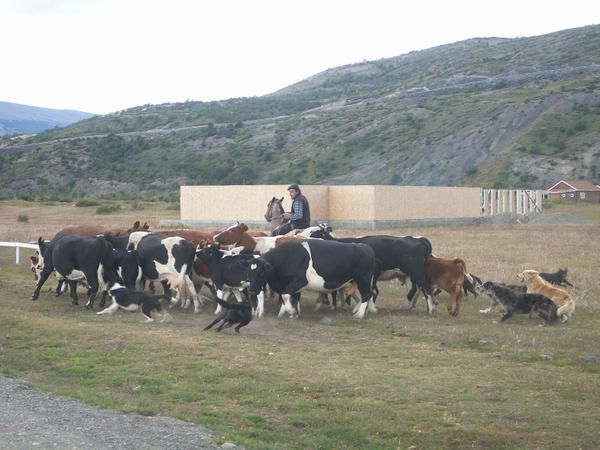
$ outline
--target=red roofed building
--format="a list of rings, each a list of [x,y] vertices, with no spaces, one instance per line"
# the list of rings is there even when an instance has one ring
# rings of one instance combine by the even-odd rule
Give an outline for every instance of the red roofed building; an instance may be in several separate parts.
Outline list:
[[[547,190],[547,194],[550,199],[562,199],[575,201],[600,202],[600,186],[596,185],[589,181],[581,180],[567,181],[561,180]]]

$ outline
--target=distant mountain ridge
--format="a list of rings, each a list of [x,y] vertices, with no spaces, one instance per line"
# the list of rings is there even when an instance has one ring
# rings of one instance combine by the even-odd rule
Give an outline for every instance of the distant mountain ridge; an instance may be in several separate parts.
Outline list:
[[[33,136],[0,140],[0,193],[46,192],[50,185],[55,192],[76,195],[150,195],[177,192],[181,184],[285,184],[293,181],[303,184],[376,184],[478,186],[502,188],[547,188],[561,179],[586,179],[597,182],[600,177],[600,24],[526,38],[476,38],[389,58],[332,68],[266,96],[215,101],[144,105],[78,122],[64,128],[48,130]]]
[[[36,133],[57,127],[64,127],[71,124],[94,116],[94,114],[72,110],[65,110],[39,107],[0,101],[0,136],[8,134],[31,133]]]

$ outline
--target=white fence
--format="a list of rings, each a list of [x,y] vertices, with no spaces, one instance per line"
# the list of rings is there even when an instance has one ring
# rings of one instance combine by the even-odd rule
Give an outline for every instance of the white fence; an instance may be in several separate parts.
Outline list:
[[[15,262],[15,264],[19,264],[20,260],[20,248],[23,248],[39,250],[39,248],[38,244],[34,244],[17,242],[4,242],[0,241],[0,247],[14,247],[16,251]]]
[[[517,190],[495,189],[483,189],[482,187],[480,196],[481,216],[491,216],[501,214],[510,214],[525,215],[542,212],[542,191],[538,190]]]

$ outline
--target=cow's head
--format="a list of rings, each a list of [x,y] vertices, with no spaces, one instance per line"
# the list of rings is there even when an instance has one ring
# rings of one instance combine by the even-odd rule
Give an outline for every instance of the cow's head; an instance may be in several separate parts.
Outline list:
[[[325,223],[320,223],[316,226],[314,230],[310,232],[310,238],[317,238],[330,240],[336,238],[332,231],[332,227]]]
[[[143,226],[142,226],[140,221],[138,219],[132,226],[132,227],[127,229],[127,234],[130,234],[137,231],[149,231],[150,229],[150,225],[146,221]]]
[[[41,272],[43,268],[43,265],[40,265],[40,257],[39,252],[36,251],[36,255],[34,255],[30,256],[30,266],[31,270],[34,275],[34,279],[37,284],[38,279],[39,280]]]
[[[221,245],[235,245],[242,242],[247,239],[250,235],[247,234],[248,228],[244,223],[237,222],[236,224],[231,226],[225,230],[217,234],[212,239],[217,243]]]
[[[196,253],[197,258],[201,260],[205,264],[208,266],[215,261],[222,258],[223,254],[220,249],[219,245],[211,245],[209,244],[202,247],[198,246]]]
[[[270,263],[261,258],[248,257],[248,258],[244,260],[244,264],[248,267],[248,278],[250,282],[248,289],[249,294],[254,297],[265,288],[265,286],[274,268]]]
[[[39,251],[36,251],[35,255],[30,256],[30,268],[34,275],[34,280],[37,282],[39,279],[44,267],[44,254],[48,246],[49,241],[45,241],[42,237],[39,237],[37,243],[38,243]]]

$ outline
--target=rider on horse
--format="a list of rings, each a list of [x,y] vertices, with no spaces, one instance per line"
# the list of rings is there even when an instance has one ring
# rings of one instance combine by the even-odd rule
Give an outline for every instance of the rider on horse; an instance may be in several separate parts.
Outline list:
[[[285,212],[283,215],[284,219],[290,220],[294,229],[304,229],[310,227],[310,210],[308,200],[301,192],[299,185],[294,183],[288,186],[288,191],[292,200],[291,212]]]

